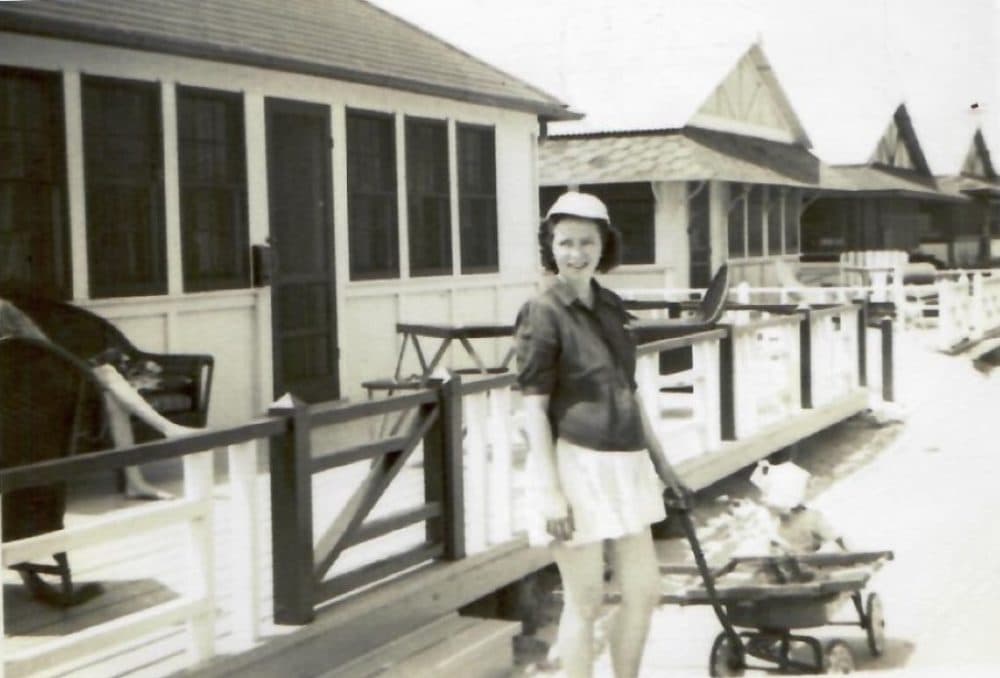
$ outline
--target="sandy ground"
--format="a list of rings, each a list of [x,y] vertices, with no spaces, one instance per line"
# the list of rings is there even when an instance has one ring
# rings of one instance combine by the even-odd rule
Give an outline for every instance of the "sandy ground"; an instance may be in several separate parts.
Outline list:
[[[897,403],[850,419],[801,443],[795,461],[812,473],[808,501],[838,527],[853,550],[893,550],[896,558],[875,575],[865,592],[877,591],[885,603],[887,644],[885,655],[874,659],[868,652],[864,630],[857,626],[822,627],[809,632],[821,639],[842,638],[853,651],[858,674],[921,676],[1000,676],[1000,650],[995,613],[1000,606],[1000,533],[992,525],[1000,507],[996,495],[1000,459],[996,419],[1000,414],[1000,370],[974,369],[972,358],[983,351],[948,357],[926,347],[931,337],[922,330],[898,338],[896,380]],[[655,611],[641,673],[642,678],[707,675],[710,647],[720,628],[708,607],[663,605]],[[710,561],[723,563],[729,555],[755,551],[765,530],[760,512],[745,502],[738,510],[719,496],[754,499],[758,493],[745,478],[733,477],[699,494],[694,514],[702,544]],[[558,590],[548,598],[542,626],[534,636],[518,639],[519,676],[561,676],[561,672],[548,665],[559,605]],[[656,542],[661,562],[693,562],[685,540],[666,539]],[[605,644],[598,641],[600,653],[595,676],[612,676]],[[841,612],[844,620],[857,620],[849,605]],[[664,580],[665,590],[676,585],[676,580]],[[748,670],[746,675],[763,675],[762,671]]]

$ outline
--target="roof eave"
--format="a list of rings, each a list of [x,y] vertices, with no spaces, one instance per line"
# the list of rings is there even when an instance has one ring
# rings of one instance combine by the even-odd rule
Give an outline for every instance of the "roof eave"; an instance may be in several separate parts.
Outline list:
[[[0,30],[46,37],[216,61],[301,74],[394,89],[443,98],[536,114],[540,118],[552,120],[576,120],[582,118],[582,114],[569,110],[566,105],[556,101],[533,100],[497,95],[349,68],[272,55],[257,51],[210,44],[70,21],[5,13],[0,8]]]

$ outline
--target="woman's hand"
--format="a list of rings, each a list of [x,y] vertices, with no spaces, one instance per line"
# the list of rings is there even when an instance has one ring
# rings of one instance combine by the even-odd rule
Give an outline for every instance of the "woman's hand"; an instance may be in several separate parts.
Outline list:
[[[546,522],[546,529],[549,534],[555,538],[562,541],[567,541],[571,539],[574,531],[574,524],[571,510],[564,517],[549,519]]]
[[[672,479],[668,482],[664,481],[667,486],[664,493],[664,499],[668,507],[676,510],[685,511],[689,511],[693,508],[694,502],[694,492],[687,486],[678,479]]]

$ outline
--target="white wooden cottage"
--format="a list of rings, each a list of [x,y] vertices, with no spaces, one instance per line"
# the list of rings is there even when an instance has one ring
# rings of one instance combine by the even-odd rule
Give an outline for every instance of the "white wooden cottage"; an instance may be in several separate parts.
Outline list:
[[[937,177],[939,184],[947,190],[968,195],[972,200],[970,204],[953,207],[948,221],[922,239],[921,249],[936,248],[946,261],[957,265],[988,264],[1000,257],[1000,179],[993,164],[987,143],[981,129],[977,129],[959,166],[953,165],[947,169],[949,173]]]
[[[863,107],[844,107],[818,127],[823,143],[824,160],[830,163],[822,168],[821,182],[824,192],[802,214],[803,250],[807,258],[830,256],[853,250],[896,250],[912,252],[920,248],[922,235],[934,232],[935,224],[948,217],[944,208],[950,205],[968,203],[970,199],[961,193],[939,186],[927,161],[905,103],[898,104],[892,111],[880,117],[877,102],[871,102],[867,111],[855,110]]]
[[[0,280],[82,305],[112,320],[141,348],[156,351],[213,353],[217,363],[210,424],[242,422],[286,390],[326,399],[359,393],[361,380],[391,373],[398,344],[394,322],[401,319],[488,321],[511,317],[537,280],[534,229],[537,206],[536,155],[539,121],[574,118],[559,101],[361,0],[301,0],[284,4],[262,0],[84,0],[73,3],[40,0],[0,4]]]
[[[728,260],[734,280],[766,285],[775,282],[774,260],[797,261],[799,250],[799,217],[804,190],[817,187],[820,161],[809,152],[810,142],[760,44],[752,44],[740,53],[726,45],[688,46],[652,50],[642,67],[616,60],[626,37],[619,34],[603,65],[569,56],[563,67],[571,69],[580,88],[569,99],[588,113],[586,119],[552,124],[540,148],[542,207],[567,186],[574,185],[605,198],[625,240],[624,265],[610,277],[612,284],[630,288],[651,286],[704,287],[715,269]],[[696,79],[684,64],[698,64]],[[595,67],[604,77],[590,77]],[[596,113],[590,107],[604,101]]]

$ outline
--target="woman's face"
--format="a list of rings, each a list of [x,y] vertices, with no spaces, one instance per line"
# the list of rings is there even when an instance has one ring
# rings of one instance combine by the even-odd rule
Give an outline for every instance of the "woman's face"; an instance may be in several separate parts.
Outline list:
[[[565,217],[553,227],[552,252],[560,276],[570,280],[588,281],[593,277],[602,254],[603,246],[600,230],[597,224],[592,220],[575,217]]]

